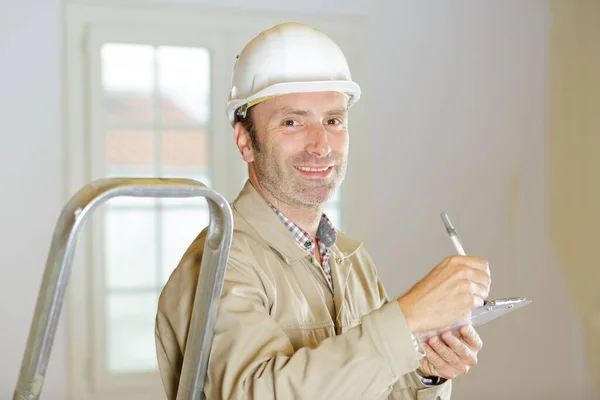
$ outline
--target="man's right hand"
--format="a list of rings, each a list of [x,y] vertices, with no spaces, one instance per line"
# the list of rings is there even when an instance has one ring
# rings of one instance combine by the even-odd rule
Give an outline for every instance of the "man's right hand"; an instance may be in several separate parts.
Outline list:
[[[406,293],[397,299],[405,316],[410,330],[416,334],[447,327],[470,312],[474,308],[482,306],[489,293],[491,280],[488,262],[481,258],[469,256],[451,256],[446,258],[417,283]]]

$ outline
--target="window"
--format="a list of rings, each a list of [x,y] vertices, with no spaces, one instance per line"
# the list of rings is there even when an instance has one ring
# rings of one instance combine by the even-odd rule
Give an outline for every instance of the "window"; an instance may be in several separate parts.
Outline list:
[[[106,43],[101,48],[101,72],[106,126],[105,141],[105,176],[148,176],[193,178],[211,186],[209,158],[210,78],[210,52],[202,48]],[[186,248],[208,222],[207,204],[196,201],[172,199],[140,199],[118,198],[107,203],[104,210],[104,250],[107,369],[110,373],[153,371],[157,368],[155,355],[150,351],[154,345],[153,327],[157,299],[161,289]]]
[[[69,5],[67,47],[69,133],[68,137],[69,193],[73,193],[89,182],[103,177],[146,176],[190,178],[198,180],[215,189],[232,202],[246,178],[246,167],[238,153],[224,109],[236,52],[256,33],[279,22],[275,17],[250,19],[243,15],[209,14],[201,10],[179,11],[167,8],[141,9]],[[208,223],[208,209],[203,199],[155,199],[117,198],[109,201],[95,211],[78,244],[70,286],[69,308],[70,378],[72,399],[163,399],[164,393],[157,368],[154,338],[154,321],[159,293],[189,244]],[[365,225],[360,219],[346,217],[366,203],[358,194],[362,188],[360,173],[350,173],[342,191],[327,205],[326,212],[337,227],[347,230]],[[347,44],[348,59],[358,60],[355,35],[361,34],[356,26],[315,20],[306,22],[316,26],[323,24],[338,32],[339,40]],[[354,125],[352,134],[360,136],[361,123]],[[353,76],[360,81],[360,67]],[[355,139],[359,148],[367,148]],[[361,108],[351,112],[360,115]]]

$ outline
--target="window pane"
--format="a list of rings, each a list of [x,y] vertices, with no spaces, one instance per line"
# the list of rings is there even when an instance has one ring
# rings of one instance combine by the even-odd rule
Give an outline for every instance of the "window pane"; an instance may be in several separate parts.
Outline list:
[[[337,203],[340,201],[341,195],[341,190],[338,188],[334,193],[334,194],[330,200],[329,199],[328,203]]]
[[[324,208],[324,212],[337,230],[343,230],[342,226],[341,215],[341,211],[338,203],[331,203],[331,202],[326,204]]]
[[[210,54],[207,49],[197,48],[175,47],[158,47],[157,52],[157,63],[158,81],[160,96],[160,117],[162,124],[166,124],[203,125],[207,123],[210,115]]]
[[[110,199],[107,203],[111,209],[116,209],[125,210],[138,209],[142,208],[145,209],[156,208],[157,200],[153,198],[148,198],[128,196],[120,196],[115,198]]]
[[[145,288],[156,288],[158,278],[156,243],[156,216],[153,208],[148,207],[136,209],[121,209],[114,207],[107,207],[105,214],[105,259],[106,285],[108,289]]]
[[[161,176],[181,177],[193,177],[196,179],[209,175],[210,162],[209,151],[209,140],[208,133],[204,131],[167,130],[162,132],[161,136],[162,162],[161,168],[162,172]]]
[[[154,105],[153,91],[154,83],[154,50],[152,46],[146,45],[108,43],[103,45],[101,54],[102,60],[102,81],[105,92],[104,103],[108,123],[151,123],[154,119],[153,113]]]
[[[154,157],[154,138],[153,131],[129,129],[113,129],[106,132],[105,144],[106,142],[105,159],[106,176],[131,177],[144,177],[155,176]]]
[[[165,209],[163,213],[162,246],[162,279],[161,286],[165,283],[189,246],[198,235],[209,223],[209,214],[207,205],[199,206],[197,204],[207,204],[203,199],[195,199],[196,207],[172,207]]]
[[[157,369],[156,353],[154,335],[154,327],[157,304],[158,294],[154,291],[146,293],[118,294],[107,294],[107,363],[108,371],[114,373],[151,371]]]

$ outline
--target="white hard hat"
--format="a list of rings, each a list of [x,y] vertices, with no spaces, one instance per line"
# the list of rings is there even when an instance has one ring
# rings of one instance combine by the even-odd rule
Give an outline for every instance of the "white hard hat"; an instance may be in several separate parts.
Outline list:
[[[348,95],[348,107],[357,102],[361,93],[359,85],[352,81],[347,61],[343,53],[336,43],[322,32],[304,24],[289,22],[277,25],[261,33],[246,45],[236,60],[232,78],[232,85],[226,108],[227,117],[233,126],[237,122],[236,114],[245,116],[245,110],[253,105],[270,97],[291,93],[335,91]]]

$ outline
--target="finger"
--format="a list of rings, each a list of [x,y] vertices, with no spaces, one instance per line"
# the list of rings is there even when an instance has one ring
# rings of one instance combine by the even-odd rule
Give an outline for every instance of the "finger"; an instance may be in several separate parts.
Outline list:
[[[474,282],[472,281],[471,289],[473,294],[479,297],[483,300],[484,300],[488,297],[489,293],[489,285],[484,285],[478,282]]]
[[[472,268],[469,267],[469,273],[468,278],[474,282],[486,288],[490,287],[491,281],[491,277],[486,273],[482,271]]]
[[[452,256],[449,262],[455,265],[465,265],[471,268],[482,271],[487,275],[490,276],[489,263],[485,259],[473,256]]]
[[[474,303],[469,305],[472,307],[477,307],[482,306],[488,294],[488,289],[468,279],[463,279],[457,283],[457,289],[465,296],[465,300],[468,300],[470,303],[474,301]]]
[[[483,290],[488,291],[491,283],[491,279],[489,275],[482,271],[477,269],[472,268],[466,265],[462,265],[458,273],[458,277],[469,281],[478,284]]]
[[[450,349],[439,337],[435,336],[429,340],[429,344],[442,359],[451,365],[456,365],[460,363],[460,360],[457,354]]]
[[[482,349],[483,343],[479,335],[476,331],[472,325],[466,325],[461,327],[460,332],[463,340],[466,345],[473,350],[478,351]]]
[[[475,352],[466,345],[460,338],[450,331],[451,332],[446,332],[441,336],[444,341],[450,348],[453,351],[458,355],[462,363],[470,366],[474,366],[477,362],[477,358]]]
[[[441,358],[436,352],[435,350],[430,347],[427,343],[423,343],[423,346],[426,352],[426,356],[427,360],[430,364],[431,368],[436,371],[442,371],[449,367],[446,361]],[[439,373],[438,376],[442,376]]]

